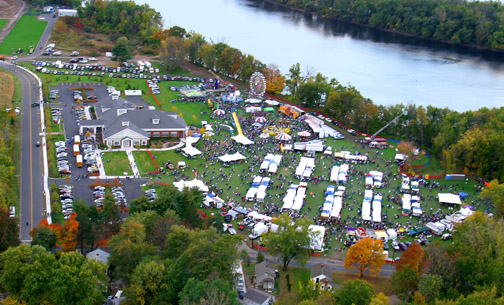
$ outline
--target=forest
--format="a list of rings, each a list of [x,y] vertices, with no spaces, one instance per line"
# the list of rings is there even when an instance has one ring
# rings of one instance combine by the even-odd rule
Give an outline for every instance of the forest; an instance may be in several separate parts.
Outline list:
[[[338,19],[424,38],[497,50],[504,51],[504,6],[498,1],[471,1],[457,0],[449,1],[427,0],[318,0],[271,0],[278,3],[317,13],[325,17]]]

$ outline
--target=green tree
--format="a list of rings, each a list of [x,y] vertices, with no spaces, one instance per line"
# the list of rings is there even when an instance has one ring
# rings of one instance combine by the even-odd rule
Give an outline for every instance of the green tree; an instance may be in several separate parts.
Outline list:
[[[104,294],[107,290],[108,278],[106,274],[106,267],[103,263],[93,260],[89,260],[84,256],[76,252],[71,252],[67,253],[62,253],[58,261],[57,266],[53,271],[53,276],[50,280],[52,289],[51,298],[53,304],[83,305],[100,303],[104,298]]]
[[[9,211],[4,207],[0,207],[0,253],[5,251],[8,248],[17,246],[19,243],[19,222],[18,218],[14,217],[9,217]]]
[[[418,287],[419,276],[415,270],[408,265],[405,266],[398,270],[392,274],[392,282],[396,292],[403,301],[408,302],[410,299],[412,292]]]
[[[153,261],[148,262],[143,262],[139,264],[131,275],[129,280],[130,284],[126,289],[125,292],[128,304],[165,304],[164,297],[169,290],[169,286],[166,280],[166,270],[164,264]]]
[[[5,289],[13,296],[30,304],[38,304],[50,300],[53,287],[51,285],[50,281],[53,277],[57,262],[53,254],[46,251],[46,249],[38,245],[32,246],[25,244],[20,244],[18,247],[10,248],[1,254],[0,282]]]
[[[198,211],[197,210],[203,200],[203,193],[196,188],[185,188],[176,196],[175,200],[176,202],[175,209],[182,222],[193,227],[203,227],[203,220]]]
[[[32,238],[32,242],[31,243],[33,246],[38,245],[44,247],[47,251],[52,252],[55,250],[55,246],[57,242],[57,238],[53,231],[48,227],[40,227],[38,228],[34,228],[31,233]]]
[[[287,214],[283,214],[273,222],[279,226],[276,233],[271,232],[264,234],[261,240],[271,254],[277,256],[281,259],[283,266],[283,270],[287,270],[287,268],[292,259],[294,259],[299,263],[304,265],[308,259],[311,252],[310,245],[311,238],[314,238],[316,234],[308,229],[309,221],[304,218],[298,218],[293,225],[291,217]]]
[[[114,48],[112,50],[113,55],[112,60],[117,61],[121,64],[127,61],[133,57],[129,48],[129,42],[128,38],[124,37],[119,37],[116,41]]]
[[[418,287],[418,291],[424,296],[427,303],[431,303],[441,296],[441,290],[443,286],[443,279],[438,275],[425,275],[420,277]]]
[[[183,290],[179,293],[180,300],[180,304],[187,305],[195,305],[199,304],[214,305],[236,305],[240,304],[237,299],[238,296],[235,290],[228,282],[218,279],[211,281],[206,280],[200,281],[193,279],[189,279]]]
[[[337,290],[335,294],[336,304],[341,305],[366,305],[370,303],[371,299],[374,294],[374,287],[366,281],[360,280],[349,280],[344,282],[341,288]]]
[[[492,203],[495,207],[495,212],[496,216],[500,218],[504,218],[504,183],[499,184],[498,180],[492,180],[488,186],[482,191],[480,195],[480,199],[484,200],[484,201]]]

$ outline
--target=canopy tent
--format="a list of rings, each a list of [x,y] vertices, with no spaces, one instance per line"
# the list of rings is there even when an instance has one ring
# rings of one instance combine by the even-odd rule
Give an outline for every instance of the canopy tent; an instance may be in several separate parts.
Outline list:
[[[291,137],[290,135],[286,133],[282,133],[277,135],[276,134],[275,139],[283,141],[287,141],[292,139],[292,135]]]
[[[274,110],[275,109],[271,107],[267,107],[263,109],[264,111],[269,112],[273,112]]]
[[[194,187],[198,189],[204,193],[206,193],[210,190],[209,189],[204,183],[204,182],[200,180],[195,179],[191,181],[187,181],[181,180],[177,182],[173,182],[173,185],[180,191],[181,191],[185,188],[184,187],[192,188]]]
[[[272,106],[276,106],[280,104],[279,102],[273,100],[269,100],[269,99],[265,101],[265,103]]]
[[[263,123],[267,122],[267,118],[263,117],[256,117],[255,120],[255,122],[262,123]]]
[[[313,235],[311,236],[310,247],[313,250],[318,251],[322,251],[323,249],[324,244],[325,232],[326,230],[324,226],[313,225],[309,225],[308,230],[312,232]]]
[[[246,157],[238,152],[235,153],[231,155],[230,154],[226,154],[217,158],[223,162],[231,162],[235,161],[242,160],[246,159]]]
[[[311,133],[307,131],[300,131],[302,132],[298,132],[298,136],[303,137],[307,137],[311,136]]]
[[[225,114],[225,111],[221,109],[217,109],[213,111],[214,114],[220,116]]]
[[[439,204],[452,204],[461,205],[462,203],[460,197],[457,195],[449,193],[439,193],[438,196],[439,200]]]
[[[263,102],[259,99],[249,98],[251,99],[248,99],[244,100],[248,103],[255,104]]]
[[[203,153],[194,147],[186,144],[182,151],[188,155],[192,157],[202,154]]]
[[[263,139],[269,138],[271,136],[267,133],[263,133],[265,132],[262,133],[258,136]]]
[[[236,135],[238,136],[233,136],[232,139],[237,142],[243,145],[247,145],[254,144],[254,142],[250,140],[246,137],[242,135]]]

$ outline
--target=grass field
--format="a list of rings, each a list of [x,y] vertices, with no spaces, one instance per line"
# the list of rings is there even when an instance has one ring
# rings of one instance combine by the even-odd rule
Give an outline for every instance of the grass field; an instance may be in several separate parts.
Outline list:
[[[47,24],[47,21],[43,21],[37,20],[38,16],[34,15],[23,15],[21,18],[0,46],[0,53],[5,54],[11,54],[20,48],[27,54],[29,51],[30,46],[36,46]]]
[[[0,19],[0,30],[2,30],[2,29],[6,24],[8,20],[4,19]]]
[[[105,152],[102,157],[104,169],[108,176],[130,176],[133,174],[126,152]]]
[[[13,107],[12,102],[14,97],[15,87],[15,82],[13,76],[9,73],[1,71],[0,72],[0,109],[4,110],[7,108],[11,108]]]

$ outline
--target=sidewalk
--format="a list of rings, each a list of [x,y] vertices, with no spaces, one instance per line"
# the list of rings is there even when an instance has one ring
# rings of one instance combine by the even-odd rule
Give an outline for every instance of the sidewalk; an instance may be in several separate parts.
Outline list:
[[[139,178],[141,177],[137,167],[136,164],[135,160],[132,154],[132,150],[130,149],[125,151],[127,152],[126,153],[132,169],[134,178]]]

